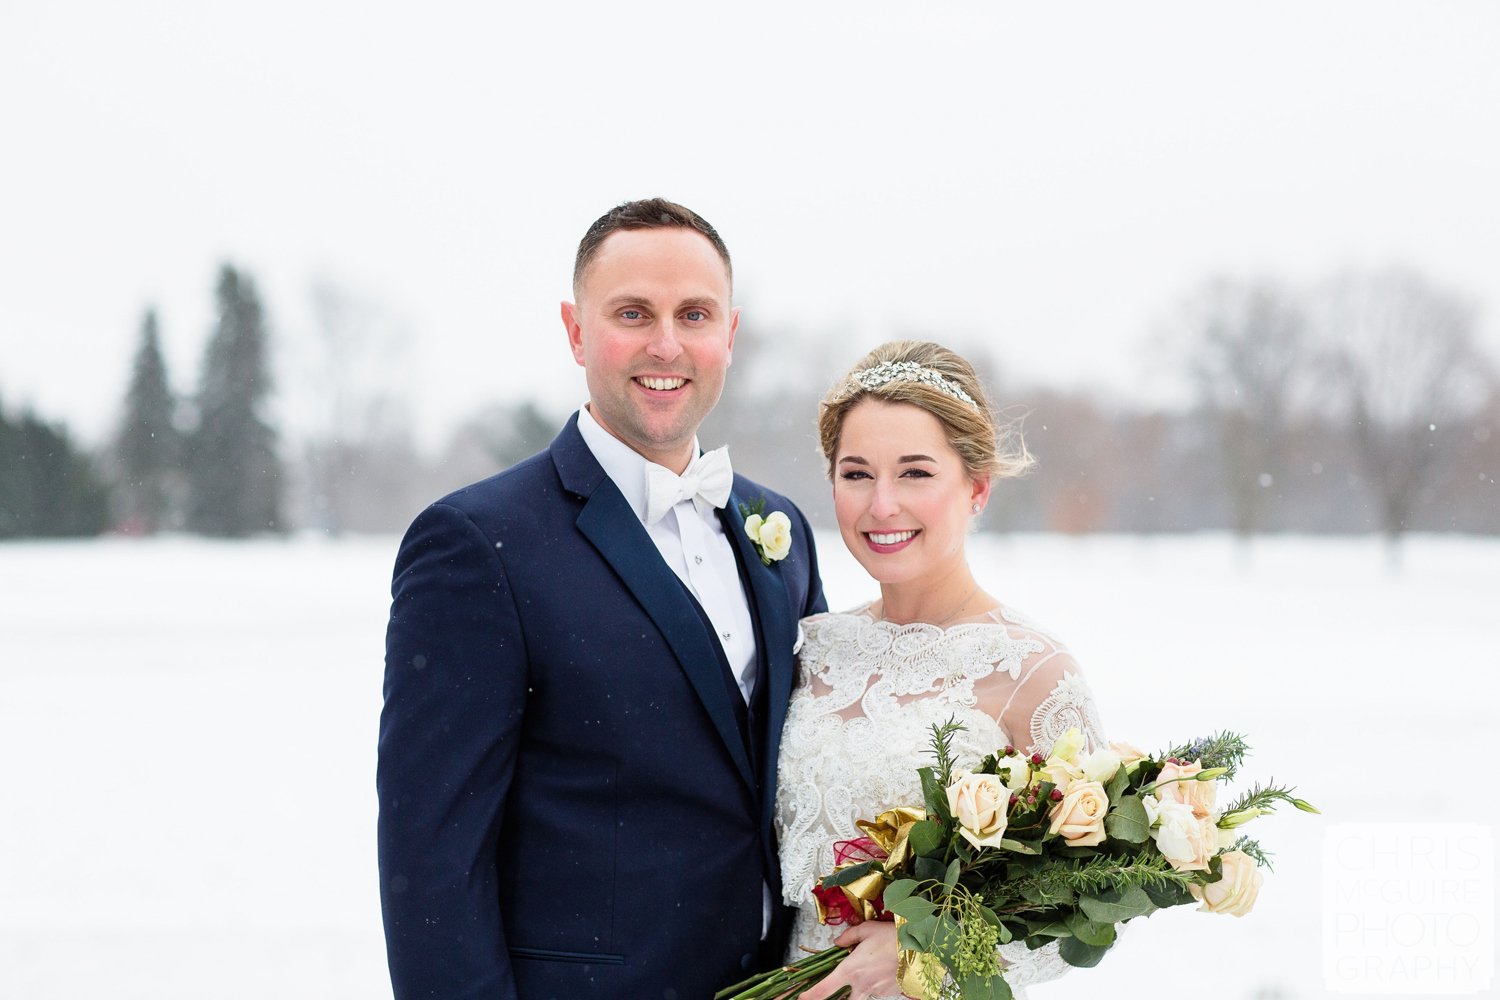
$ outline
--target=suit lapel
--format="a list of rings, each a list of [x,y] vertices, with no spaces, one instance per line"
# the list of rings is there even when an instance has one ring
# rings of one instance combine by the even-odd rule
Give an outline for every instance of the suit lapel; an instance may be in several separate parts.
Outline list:
[[[553,461],[566,488],[586,499],[576,526],[606,560],[666,640],[730,754],[747,788],[754,795],[757,783],[721,673],[718,657],[711,643],[718,641],[704,626],[675,573],[668,567],[626,500],[601,469],[577,431],[575,415],[552,446]]]
[[[780,573],[780,564],[765,565],[745,531],[740,505],[747,502],[738,484],[728,503],[719,515],[752,588],[751,604],[757,627],[757,642],[764,675],[761,682],[768,684],[765,719],[761,723],[767,727],[760,788],[772,788],[781,734],[795,674],[793,648],[795,644],[796,622],[792,619],[785,584]],[[774,806],[772,796],[766,795],[762,804],[766,813]]]

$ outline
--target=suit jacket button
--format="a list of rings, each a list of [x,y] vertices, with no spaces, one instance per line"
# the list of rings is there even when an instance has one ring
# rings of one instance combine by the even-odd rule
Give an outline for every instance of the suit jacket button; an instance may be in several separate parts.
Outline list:
[[[751,969],[753,962],[753,956],[747,953],[741,956],[740,963],[742,971],[748,971]]]

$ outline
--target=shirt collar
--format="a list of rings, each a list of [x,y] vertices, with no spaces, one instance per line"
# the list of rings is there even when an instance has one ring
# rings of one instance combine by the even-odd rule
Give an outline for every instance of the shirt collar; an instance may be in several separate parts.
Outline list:
[[[579,409],[577,425],[580,435],[606,474],[614,483],[638,519],[644,524],[647,504],[646,458],[604,429],[591,414],[586,404]],[[699,443],[695,436],[693,443],[693,455],[699,454]]]

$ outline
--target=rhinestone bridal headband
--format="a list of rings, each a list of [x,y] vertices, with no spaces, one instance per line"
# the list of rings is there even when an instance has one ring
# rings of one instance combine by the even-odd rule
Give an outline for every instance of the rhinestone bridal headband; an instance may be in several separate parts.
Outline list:
[[[867,391],[893,381],[914,381],[926,384],[977,409],[978,403],[954,381],[935,370],[911,361],[898,362],[885,362],[877,366],[854,372],[850,377]]]

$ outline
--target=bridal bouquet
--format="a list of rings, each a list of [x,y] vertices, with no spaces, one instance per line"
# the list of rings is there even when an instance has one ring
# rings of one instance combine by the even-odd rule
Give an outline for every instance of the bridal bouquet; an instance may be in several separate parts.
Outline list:
[[[813,889],[823,924],[854,924],[871,919],[896,921],[901,954],[899,974],[904,993],[922,1000],[1007,1000],[1012,996],[996,946],[1020,940],[1033,949],[1057,940],[1062,959],[1078,968],[1095,966],[1116,940],[1116,925],[1163,908],[1197,902],[1203,911],[1240,916],[1252,909],[1267,853],[1239,828],[1283,803],[1311,813],[1317,809],[1275,784],[1253,786],[1222,808],[1217,804],[1219,784],[1233,779],[1249,748],[1241,735],[1224,733],[1150,757],[1123,743],[1085,753],[1082,734],[1070,729],[1045,758],[1004,747],[966,771],[954,765],[951,737],[964,727],[952,721],[932,728],[935,765],[918,769],[924,800],[920,806],[895,808],[857,824],[867,836],[835,844],[834,868]],[[829,973],[849,952],[833,948],[776,971],[761,974],[716,994],[715,1000],[790,1000]]]

